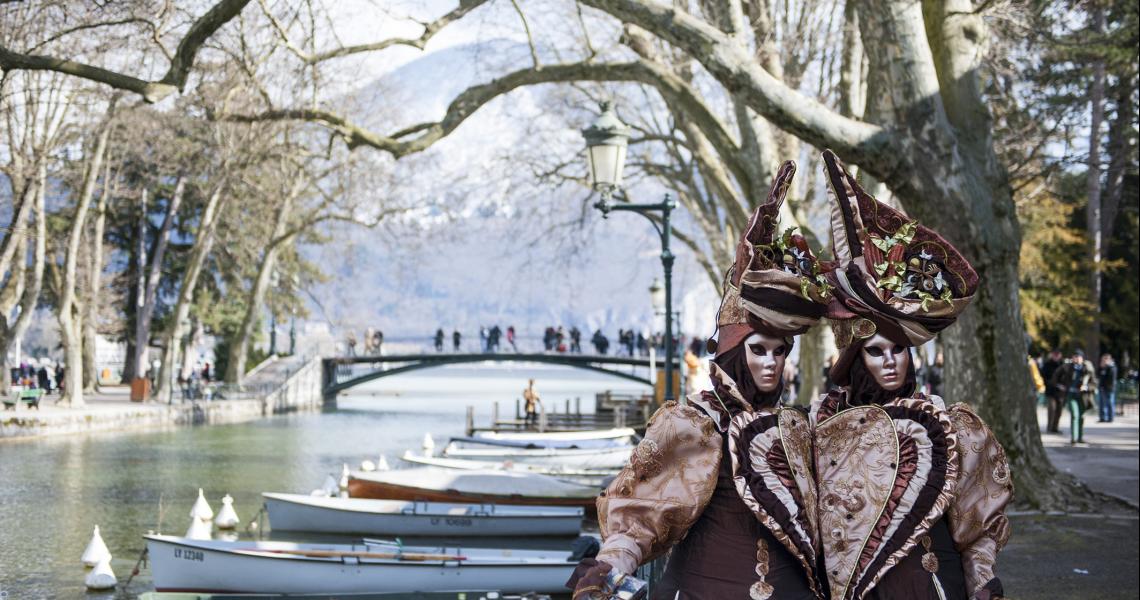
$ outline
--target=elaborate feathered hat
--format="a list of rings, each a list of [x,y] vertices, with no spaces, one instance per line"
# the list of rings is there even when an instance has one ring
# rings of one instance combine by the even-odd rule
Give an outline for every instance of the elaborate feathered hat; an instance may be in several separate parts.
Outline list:
[[[952,324],[972,300],[978,285],[977,273],[959,251],[940,235],[874,198],[863,190],[832,151],[823,152],[824,170],[832,200],[832,246],[839,265],[828,275],[835,287],[836,304],[829,312],[840,350],[879,333],[896,343],[908,346],[921,345]],[[835,381],[841,384],[854,352],[843,352],[832,372],[842,376]]]
[[[824,276],[823,268],[803,237],[790,228],[779,235],[777,223],[780,210],[796,169],[794,161],[785,161],[777,173],[766,201],[755,209],[738,242],[734,263],[725,276],[723,297],[717,320],[717,341],[710,340],[709,351],[722,353],[738,345],[754,331],[780,337],[788,337],[803,333],[823,316],[828,302],[830,285]]]

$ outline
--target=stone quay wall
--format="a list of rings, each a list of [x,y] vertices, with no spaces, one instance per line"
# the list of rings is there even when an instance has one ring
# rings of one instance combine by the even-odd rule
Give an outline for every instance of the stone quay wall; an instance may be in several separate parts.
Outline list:
[[[54,406],[55,397],[44,398],[38,410],[19,405],[16,410],[0,411],[0,441],[105,431],[134,430],[159,430],[172,427],[213,425],[245,422],[279,414],[322,410],[323,403],[321,391],[322,373],[320,358],[314,358],[303,362],[297,361],[294,370],[286,363],[272,365],[276,377],[250,377],[256,381],[232,399],[181,401],[175,400],[176,404],[133,403],[123,394],[106,394],[93,396],[83,408],[66,408]]]

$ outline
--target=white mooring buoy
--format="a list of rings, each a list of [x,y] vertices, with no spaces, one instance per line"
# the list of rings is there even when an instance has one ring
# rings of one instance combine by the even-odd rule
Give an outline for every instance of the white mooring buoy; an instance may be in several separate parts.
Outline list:
[[[370,460],[366,459],[361,462],[360,470],[364,472],[369,472],[376,471],[376,465]]]
[[[204,496],[203,490],[200,487],[198,497],[194,504],[190,513],[190,516],[207,522],[213,519],[214,513]]]
[[[210,522],[197,517],[192,517],[191,523],[184,537],[195,540],[208,540],[212,539],[212,527]]]
[[[110,564],[110,555],[108,554],[96,564],[91,572],[86,575],[85,582],[85,586],[90,590],[98,591],[114,589],[117,585],[117,579],[112,570]]]
[[[376,471],[389,471],[390,467],[385,455],[381,454],[378,461],[376,465]]]
[[[348,486],[349,476],[350,472],[349,468],[346,463],[342,463],[342,469],[340,478],[337,484],[338,486],[338,491],[342,491],[347,490]]]
[[[237,526],[240,520],[233,506],[233,498],[227,493],[222,499],[222,507],[214,520],[216,526],[221,530],[231,530]]]
[[[93,535],[82,555],[81,559],[85,567],[91,568],[96,566],[99,562],[105,558],[109,561],[111,557],[109,550],[101,536],[99,526],[95,525]]]

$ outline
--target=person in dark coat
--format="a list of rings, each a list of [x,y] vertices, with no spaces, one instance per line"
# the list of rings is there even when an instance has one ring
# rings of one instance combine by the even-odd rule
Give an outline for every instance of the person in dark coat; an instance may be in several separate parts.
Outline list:
[[[1055,374],[1063,364],[1062,353],[1054,348],[1043,362],[1041,369],[1041,375],[1045,382],[1050,383],[1046,388],[1047,412],[1046,433],[1059,433],[1059,421],[1063,405],[1062,394],[1051,383]]]

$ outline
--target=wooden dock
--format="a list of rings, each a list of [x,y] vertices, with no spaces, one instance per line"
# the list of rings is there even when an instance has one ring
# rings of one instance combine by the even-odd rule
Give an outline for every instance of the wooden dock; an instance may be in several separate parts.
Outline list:
[[[467,406],[466,435],[470,436],[477,432],[512,432],[527,431],[544,432],[577,431],[629,427],[643,433],[649,418],[656,406],[650,394],[617,394],[610,392],[596,394],[594,412],[583,413],[581,409],[581,398],[567,399],[560,406],[553,402],[547,411],[546,404],[540,404],[538,423],[527,425],[521,399],[516,399],[513,417],[503,415],[499,402],[494,402],[489,426],[477,426],[474,407]]]

